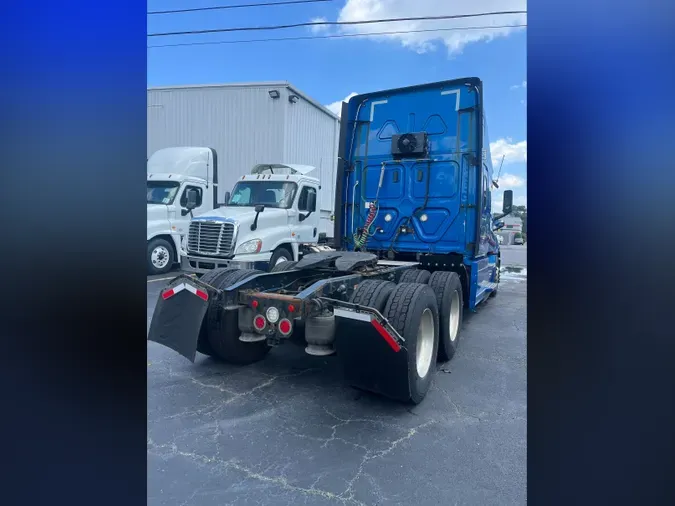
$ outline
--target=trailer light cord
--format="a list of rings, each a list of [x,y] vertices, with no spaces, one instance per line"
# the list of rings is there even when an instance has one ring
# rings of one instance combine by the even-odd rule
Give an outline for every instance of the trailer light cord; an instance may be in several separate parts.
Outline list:
[[[361,234],[357,237],[355,233],[354,239],[355,247],[361,249],[366,244],[368,239],[375,234],[370,232],[370,228],[377,217],[379,213],[379,193],[383,184],[385,167],[385,162],[383,161],[381,165],[380,175],[377,189],[375,199],[371,204]]]

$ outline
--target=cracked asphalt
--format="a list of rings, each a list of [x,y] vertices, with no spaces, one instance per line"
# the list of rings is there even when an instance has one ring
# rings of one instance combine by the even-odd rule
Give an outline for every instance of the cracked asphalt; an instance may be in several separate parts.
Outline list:
[[[194,364],[152,341],[147,344],[148,422],[148,505],[399,505],[525,505],[526,501],[526,269],[510,268],[504,270],[499,294],[473,314],[466,316],[459,350],[451,362],[439,365],[428,397],[418,406],[406,406],[345,386],[337,357],[313,358],[291,343],[274,349],[264,361],[247,367],[226,366],[200,354]],[[157,296],[168,280],[148,277],[148,327]],[[507,247],[502,254],[505,266],[510,264]]]

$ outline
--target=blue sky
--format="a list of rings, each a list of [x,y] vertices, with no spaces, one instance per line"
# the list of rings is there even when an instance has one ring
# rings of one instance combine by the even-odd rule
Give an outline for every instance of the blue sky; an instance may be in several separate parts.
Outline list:
[[[505,160],[500,179],[500,189],[513,188],[516,205],[526,203],[526,81],[526,28],[513,29],[465,30],[402,34],[391,36],[160,47],[148,49],[148,86],[154,86],[287,80],[319,102],[328,105],[338,102],[351,94],[466,76],[478,76],[485,82],[485,101],[494,161],[498,164],[504,154]],[[261,26],[322,20],[356,21],[397,17],[448,15],[509,10],[526,10],[525,0],[333,0],[318,3],[148,16],[148,33],[197,30],[241,26]],[[510,15],[468,19],[364,25],[348,27],[308,27],[271,31],[148,37],[148,45],[191,43],[336,34],[524,24],[527,17]],[[148,11],[254,3],[279,0],[148,0]]]

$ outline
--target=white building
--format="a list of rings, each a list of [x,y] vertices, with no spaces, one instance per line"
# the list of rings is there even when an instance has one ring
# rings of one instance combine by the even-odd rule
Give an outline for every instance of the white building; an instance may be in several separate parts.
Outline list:
[[[287,82],[273,82],[149,88],[147,94],[147,149],[148,157],[157,150],[169,147],[194,146],[215,148],[221,169],[225,167],[226,178],[219,180],[218,201],[222,202],[225,194],[241,176],[246,174],[258,163],[288,163],[315,166],[321,185],[320,204],[323,218],[321,230],[332,230],[330,219],[334,204],[335,177],[340,126],[338,117]]]
[[[515,238],[516,234],[522,233],[522,219],[518,217],[511,216],[507,216],[501,220],[505,226],[495,233],[502,237],[504,245],[513,245]]]

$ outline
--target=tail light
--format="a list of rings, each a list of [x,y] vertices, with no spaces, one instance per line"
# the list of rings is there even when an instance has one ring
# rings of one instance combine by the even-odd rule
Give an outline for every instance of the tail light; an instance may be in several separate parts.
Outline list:
[[[265,318],[261,315],[258,315],[254,317],[253,322],[254,327],[258,332],[262,332],[265,328],[267,324],[267,322]]]
[[[285,318],[281,319],[278,325],[278,329],[280,333],[284,336],[289,336],[292,331],[292,325],[291,321]]]

